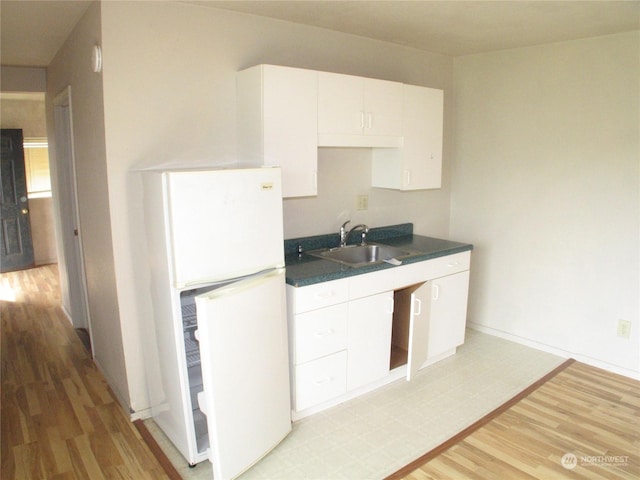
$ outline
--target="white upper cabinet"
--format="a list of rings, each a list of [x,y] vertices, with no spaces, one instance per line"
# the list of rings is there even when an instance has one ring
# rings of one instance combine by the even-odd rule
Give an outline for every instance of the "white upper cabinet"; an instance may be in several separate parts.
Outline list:
[[[318,146],[371,147],[400,147],[402,143],[403,86],[401,83],[326,72],[318,72]]]
[[[279,165],[282,169],[282,183],[283,197],[297,197],[317,195],[317,71],[269,65],[259,65],[237,73],[237,94],[238,156],[240,161],[269,166]]]
[[[443,132],[443,90],[349,75],[270,65],[259,65],[239,72],[237,80],[238,161],[255,165],[280,166],[282,170],[282,191],[285,198],[317,195],[317,177],[318,147],[372,147],[372,186],[400,190],[432,189],[441,187]]]
[[[441,180],[443,136],[443,90],[409,85],[403,85],[403,113],[402,128],[404,139],[403,149],[374,149],[372,153],[372,186],[400,190],[411,190],[441,188]]]

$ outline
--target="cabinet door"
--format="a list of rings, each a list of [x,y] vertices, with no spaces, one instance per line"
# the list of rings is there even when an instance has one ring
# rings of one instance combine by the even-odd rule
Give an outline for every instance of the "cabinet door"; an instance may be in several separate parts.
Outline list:
[[[318,72],[318,146],[369,147],[381,147],[396,148],[402,145],[402,83],[385,81],[354,76],[323,72]]]
[[[443,129],[443,90],[415,86],[403,85],[403,113],[402,128],[404,139],[403,147],[396,149],[377,149],[372,152],[372,185],[376,187],[406,190],[441,188]]]
[[[317,71],[271,66],[265,66],[264,77],[264,139],[265,165],[278,165],[282,167],[283,177],[283,198],[317,195]]]
[[[405,139],[403,150],[402,190],[408,190],[441,188],[442,149],[443,141],[443,90],[405,85],[404,92],[404,117]]]
[[[241,161],[270,166],[278,165],[282,168],[283,185],[282,189],[283,197],[295,197],[317,195],[317,71],[269,65],[259,65],[238,73],[237,121],[238,125],[238,153]]]
[[[411,308],[409,324],[408,356],[407,369],[407,380],[410,381],[426,361],[428,357],[429,327],[429,314],[431,294],[431,282],[426,282],[417,288],[411,293]]]
[[[362,135],[364,124],[363,97],[363,85],[364,79],[360,77],[326,72],[318,72],[318,134],[337,134]]]
[[[464,342],[466,322],[469,276],[469,270],[437,279],[431,281],[431,304],[430,308],[427,358],[432,358],[458,346]]]
[[[352,390],[384,377],[388,374],[390,366],[391,337],[393,306],[393,292],[386,292],[376,295],[349,301],[348,334],[347,390]]]
[[[403,135],[403,84],[395,82],[372,79],[364,79],[364,135],[371,135],[399,136]]]

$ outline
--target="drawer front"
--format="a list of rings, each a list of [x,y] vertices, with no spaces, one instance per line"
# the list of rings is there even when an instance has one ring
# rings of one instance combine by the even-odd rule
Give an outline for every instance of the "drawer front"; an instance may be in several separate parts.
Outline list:
[[[436,258],[422,262],[417,262],[399,267],[398,272],[398,282],[396,288],[398,288],[424,282],[470,269],[470,251],[459,253]]]
[[[348,278],[314,284],[304,287],[295,288],[295,313],[300,313],[348,301]]]
[[[347,303],[340,304],[295,315],[295,340],[294,363],[301,364],[345,349],[347,345],[347,328],[348,310]]]
[[[470,269],[470,251],[466,251],[457,254],[445,256],[430,260],[428,265],[429,279],[434,279],[461,272]]]
[[[332,355],[315,360],[295,367],[295,410],[300,411],[331,399],[346,393],[346,375],[347,353],[345,350]]]
[[[356,299],[392,290],[396,287],[397,281],[397,273],[395,268],[391,268],[367,274],[350,277],[349,290],[349,299]]]

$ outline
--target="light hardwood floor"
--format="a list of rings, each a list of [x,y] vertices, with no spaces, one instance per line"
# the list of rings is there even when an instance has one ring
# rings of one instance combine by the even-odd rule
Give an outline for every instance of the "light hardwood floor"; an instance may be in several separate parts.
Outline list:
[[[468,435],[460,435],[391,477],[408,480],[481,479],[491,480],[496,479],[640,479],[640,382],[575,362],[501,413],[497,412],[482,426]]]
[[[50,266],[0,275],[1,362],[1,478],[21,480],[35,478],[68,479],[164,479],[169,478],[124,413],[60,308],[57,266]],[[467,436],[459,436],[390,477],[410,480],[443,479],[543,479],[576,478],[603,479],[640,479],[640,383],[575,362],[501,413],[488,417],[480,427]],[[574,454],[575,468],[566,470],[560,461],[565,454]]]
[[[61,309],[57,266],[50,265],[33,269],[0,275],[1,361],[2,390],[1,403],[1,476],[2,480],[52,479],[164,479],[168,477],[121,408]]]

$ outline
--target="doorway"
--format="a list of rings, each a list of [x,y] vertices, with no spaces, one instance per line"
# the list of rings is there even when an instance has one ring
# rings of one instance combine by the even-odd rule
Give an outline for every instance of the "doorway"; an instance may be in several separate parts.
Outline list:
[[[23,133],[21,129],[1,129],[0,166],[0,273],[30,268],[34,266],[34,253],[31,232],[23,143]]]
[[[61,258],[59,264],[63,308],[70,318],[74,328],[84,334],[92,344],[91,325],[89,314],[88,302],[79,213],[78,209],[76,173],[73,143],[72,106],[71,86],[64,89],[54,100],[55,152],[55,160],[57,204],[57,218],[59,222],[58,230],[60,237],[60,250]]]

